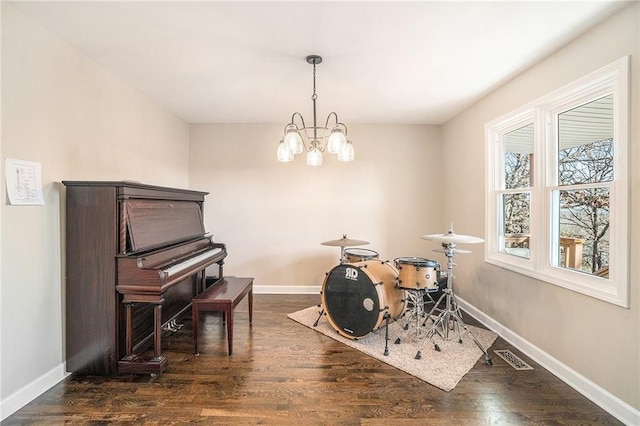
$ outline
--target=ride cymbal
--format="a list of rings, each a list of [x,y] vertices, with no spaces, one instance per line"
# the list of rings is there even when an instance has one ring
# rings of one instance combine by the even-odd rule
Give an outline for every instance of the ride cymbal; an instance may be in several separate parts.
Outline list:
[[[457,234],[456,235],[452,227],[447,234],[429,234],[421,236],[420,238],[426,240],[438,241],[442,243],[449,244],[465,244],[463,243],[471,244],[484,242],[484,239],[477,237],[467,235]]]
[[[346,233],[341,239],[333,240],[326,241],[321,243],[321,245],[330,246],[336,246],[343,247],[352,246],[365,245],[370,243],[362,240],[358,240],[347,238]]]

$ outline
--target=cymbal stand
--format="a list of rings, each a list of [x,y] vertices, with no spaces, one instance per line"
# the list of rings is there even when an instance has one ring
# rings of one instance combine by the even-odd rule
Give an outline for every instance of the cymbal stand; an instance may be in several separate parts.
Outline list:
[[[447,285],[442,295],[436,303],[431,312],[434,312],[444,298],[445,302],[445,307],[436,318],[432,327],[425,337],[434,344],[434,348],[437,352],[442,351],[433,338],[436,333],[445,341],[449,340],[449,331],[455,328],[458,333],[458,342],[462,344],[462,335],[460,327],[470,336],[478,347],[484,354],[486,364],[492,365],[491,359],[487,351],[468,328],[464,322],[452,287],[454,277],[453,273],[455,253],[456,244],[452,243],[442,243],[447,260],[447,267],[448,271],[447,280]],[[421,359],[421,349],[416,354],[415,359]]]

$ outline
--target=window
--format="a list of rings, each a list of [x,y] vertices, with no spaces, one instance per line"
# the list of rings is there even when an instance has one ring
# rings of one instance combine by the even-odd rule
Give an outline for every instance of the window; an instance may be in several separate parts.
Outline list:
[[[488,262],[628,308],[628,100],[628,57],[616,62],[486,125],[487,148],[487,216],[485,258]]]

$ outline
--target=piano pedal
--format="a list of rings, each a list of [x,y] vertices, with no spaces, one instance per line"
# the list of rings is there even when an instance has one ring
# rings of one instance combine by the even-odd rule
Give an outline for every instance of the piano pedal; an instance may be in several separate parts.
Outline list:
[[[169,323],[168,323],[162,327],[163,331],[168,331],[174,333],[177,331],[178,331],[178,329],[173,327],[170,321]]]
[[[185,324],[178,324],[176,320],[174,319],[173,319],[163,326],[163,331],[168,331],[174,333],[181,329],[184,325]]]

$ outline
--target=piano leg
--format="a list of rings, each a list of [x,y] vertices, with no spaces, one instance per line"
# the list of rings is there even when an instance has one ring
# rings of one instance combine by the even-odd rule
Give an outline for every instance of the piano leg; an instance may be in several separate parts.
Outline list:
[[[197,290],[193,297],[195,297],[206,289],[206,271],[204,268],[201,273],[198,276]]]
[[[154,351],[153,357],[139,355],[133,354],[133,337],[132,326],[133,322],[132,317],[133,306],[134,302],[128,301],[124,301],[125,309],[125,321],[126,325],[125,334],[125,355],[118,363],[118,373],[133,373],[157,375],[162,373],[166,368],[168,363],[166,356],[161,353],[161,342],[162,300],[154,304],[153,317],[154,323],[153,339]]]
[[[133,360],[136,357],[133,355],[132,342],[132,311],[133,303],[126,303],[125,306],[125,355],[124,360],[129,361]]]
[[[159,361],[161,358],[161,337],[162,329],[161,331],[162,313],[162,305],[159,303],[154,306],[154,356],[152,361]]]
[[[199,356],[198,340],[199,326],[199,311],[197,307],[192,304],[192,322],[194,350],[194,355]]]

